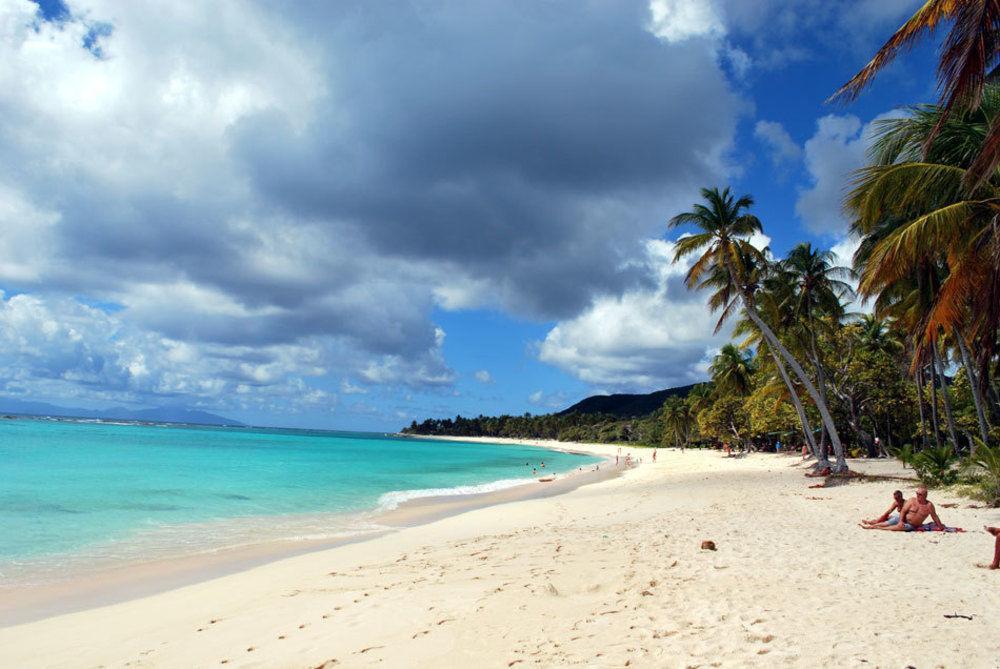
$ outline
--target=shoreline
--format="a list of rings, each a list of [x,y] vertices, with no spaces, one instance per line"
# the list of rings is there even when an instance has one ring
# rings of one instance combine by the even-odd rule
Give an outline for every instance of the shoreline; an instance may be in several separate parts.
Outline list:
[[[62,615],[130,601],[240,573],[284,559],[367,541],[396,532],[474,510],[529,499],[550,497],[619,475],[617,470],[606,467],[608,456],[585,448],[571,451],[546,447],[545,442],[527,442],[509,440],[502,442],[481,442],[499,445],[526,445],[572,453],[603,456],[601,472],[593,472],[588,464],[583,471],[574,470],[557,474],[554,481],[543,483],[527,479],[520,484],[487,492],[419,497],[405,500],[392,509],[371,509],[346,515],[365,520],[371,529],[340,537],[325,539],[280,539],[150,560],[138,560],[119,565],[98,564],[83,568],[70,577],[49,583],[0,585],[0,629]],[[457,438],[442,438],[438,441],[464,441]]]
[[[660,667],[667,666],[994,666],[1000,650],[995,631],[1000,623],[1000,574],[974,567],[992,551],[993,540],[978,528],[1000,524],[1000,509],[967,508],[967,500],[931,490],[943,522],[966,528],[963,534],[872,532],[857,528],[858,520],[882,512],[892,491],[898,482],[855,482],[811,490],[804,463],[794,456],[758,452],[736,460],[714,452],[661,450],[659,460],[554,496],[523,499],[474,509],[363,541],[278,560],[229,575],[134,600],[0,629],[0,667],[156,666],[447,667],[598,666]],[[869,474],[895,476],[904,473],[896,462],[851,460],[851,468]],[[918,620],[924,624],[888,626],[886,620]],[[706,539],[715,542],[716,551],[699,548]]]

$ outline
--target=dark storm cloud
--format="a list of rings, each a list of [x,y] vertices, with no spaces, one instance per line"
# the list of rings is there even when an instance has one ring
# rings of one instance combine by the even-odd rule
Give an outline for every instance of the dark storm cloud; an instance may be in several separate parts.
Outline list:
[[[64,22],[39,24],[35,9],[0,5],[0,105],[0,225],[0,286],[121,306],[112,317],[61,299],[13,302],[10,318],[31,313],[35,324],[77,313],[83,333],[115,372],[101,383],[155,393],[230,393],[237,382],[261,386],[332,370],[374,383],[407,382],[442,384],[454,377],[441,353],[444,334],[430,321],[436,304],[449,309],[489,307],[543,319],[574,317],[597,297],[654,285],[648,267],[629,261],[644,255],[643,240],[660,232],[667,214],[690,201],[697,186],[716,181],[744,103],[729,90],[709,38],[668,44],[647,32],[648,8],[644,2],[313,2],[164,6],[152,13],[140,3],[89,6],[80,0]],[[52,369],[80,368],[79,379],[97,378],[70,331]],[[90,28],[83,17],[114,25],[102,39],[100,60],[83,46]],[[149,362],[166,351],[186,365],[183,379]],[[125,339],[107,335],[112,326],[130,334]],[[317,361],[300,364],[304,350]]]
[[[454,262],[473,278],[492,280],[509,289],[508,306],[546,317],[572,315],[597,292],[619,290],[636,278],[617,269],[639,238],[656,230],[666,214],[655,205],[685,189],[714,179],[719,150],[729,140],[741,103],[730,93],[708,43],[665,44],[644,29],[648,9],[641,3],[443,3],[434,5],[340,4],[331,10],[313,5],[292,16],[313,39],[322,41],[331,90],[311,125],[299,131],[273,111],[242,120],[231,133],[233,147],[261,194],[288,211],[359,230],[379,253],[416,259]],[[612,215],[600,216],[609,202],[617,206]]]

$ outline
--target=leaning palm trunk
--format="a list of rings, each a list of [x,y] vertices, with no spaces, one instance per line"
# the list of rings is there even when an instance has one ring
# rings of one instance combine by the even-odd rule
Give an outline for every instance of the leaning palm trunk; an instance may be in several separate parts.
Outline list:
[[[816,386],[823,403],[827,404],[827,399],[825,375],[824,369],[820,360],[816,344],[815,333],[810,331],[810,340],[811,354],[807,353],[816,371]],[[822,463],[817,465],[817,467],[829,466],[828,455],[828,450],[825,446],[825,439],[823,441],[824,446],[823,451]]]
[[[751,303],[744,299],[744,305],[749,316],[774,349],[778,351],[799,378],[819,410],[823,422],[830,436],[836,458],[836,464],[831,471],[838,473],[848,472],[848,468],[842,445],[831,415],[825,402],[797,360],[791,354],[757,312]]]
[[[813,457],[818,458],[819,454],[807,415],[784,365],[777,353],[775,353],[774,349],[769,347],[770,351],[780,375],[787,387],[793,404],[798,415],[807,444]]]
[[[980,437],[983,443],[988,443],[988,427],[983,406],[983,400],[981,392],[981,388],[971,363],[970,356],[963,338],[961,332],[955,331],[956,339],[964,367],[969,380],[972,395],[976,411]],[[970,448],[970,455],[975,453],[976,443],[973,441]]]
[[[938,352],[938,344],[935,340],[932,344],[932,362],[936,366],[939,379],[941,386],[941,392],[944,405],[949,434],[957,453],[960,447],[957,437],[956,427],[953,413],[949,387],[948,389],[941,358]]]

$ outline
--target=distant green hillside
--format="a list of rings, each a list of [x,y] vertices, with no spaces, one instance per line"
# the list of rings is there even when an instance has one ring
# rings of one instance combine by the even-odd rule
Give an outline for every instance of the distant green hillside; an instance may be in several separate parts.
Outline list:
[[[646,416],[660,409],[667,398],[674,396],[686,397],[695,384],[666,389],[646,394],[619,394],[591,396],[556,414],[565,415],[574,413],[583,414],[607,414],[622,418]]]
[[[420,423],[415,422],[402,430],[403,434],[551,439],[573,441],[653,445],[660,444],[663,432],[660,410],[665,400],[672,396],[686,396],[693,387],[689,385],[642,395],[628,394],[589,397],[561,412],[536,416],[529,414],[518,416],[507,415],[490,417],[486,416],[428,419]]]

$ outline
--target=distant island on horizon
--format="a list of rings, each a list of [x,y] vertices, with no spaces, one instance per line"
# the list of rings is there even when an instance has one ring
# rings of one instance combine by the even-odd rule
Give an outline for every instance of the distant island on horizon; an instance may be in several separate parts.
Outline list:
[[[0,397],[0,413],[21,416],[95,419],[102,420],[114,420],[236,427],[243,427],[244,423],[212,413],[183,407],[156,407],[145,409],[130,409],[123,407],[113,407],[105,409],[84,409],[77,407],[66,407],[42,402],[28,401],[5,397]]]

